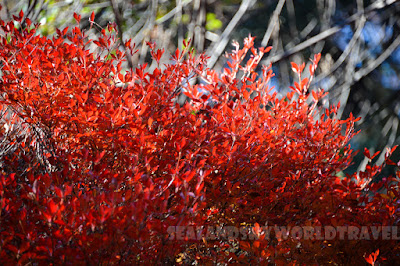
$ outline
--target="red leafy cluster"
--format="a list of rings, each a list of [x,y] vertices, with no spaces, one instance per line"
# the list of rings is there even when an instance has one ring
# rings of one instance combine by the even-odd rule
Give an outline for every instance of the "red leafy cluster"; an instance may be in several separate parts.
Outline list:
[[[394,240],[345,241],[337,239],[326,241],[270,238],[260,237],[250,240],[173,240],[168,233],[169,226],[185,225],[198,226],[254,226],[255,232],[261,223],[291,226],[351,225],[356,226],[384,225],[393,226],[398,224],[398,178],[386,178],[377,183],[370,182],[383,167],[369,164],[364,172],[339,178],[338,173],[349,166],[354,154],[348,143],[354,135],[354,116],[342,121],[335,118],[337,106],[326,110],[317,105],[326,94],[322,91],[308,91],[320,54],[314,57],[309,68],[310,78],[301,78],[305,65],[291,64],[300,79],[283,99],[272,93],[268,83],[273,74],[269,67],[256,68],[262,57],[269,49],[254,49],[254,37],[246,38],[242,49],[234,42],[235,49],[228,56],[228,67],[221,74],[207,67],[204,54],[196,57],[185,44],[183,51],[176,50],[169,65],[159,66],[162,52],[149,42],[155,68],[150,72],[145,64],[125,72],[121,66],[127,55],[119,50],[115,27],[110,24],[98,40],[89,40],[79,27],[61,30],[52,39],[37,35],[37,26],[24,19],[22,13],[11,22],[1,21],[0,54],[1,75],[0,84],[2,116],[1,126],[0,219],[0,262],[7,264],[39,263],[44,264],[154,263],[203,262],[291,263],[347,264],[378,260],[399,261],[398,243]],[[182,92],[190,99],[181,107],[175,99]],[[134,53],[134,48],[128,40],[125,44],[127,53]],[[381,255],[372,257],[366,255],[378,249]],[[387,152],[385,163],[394,164],[389,158],[392,150]],[[193,84],[194,78],[201,78],[205,83]],[[250,52],[250,58],[243,66],[242,62]],[[365,155],[372,160],[374,156],[365,151]]]

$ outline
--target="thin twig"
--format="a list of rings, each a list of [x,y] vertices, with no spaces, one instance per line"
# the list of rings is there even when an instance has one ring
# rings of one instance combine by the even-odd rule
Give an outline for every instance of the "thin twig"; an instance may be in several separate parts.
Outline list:
[[[249,7],[255,3],[255,0],[243,0],[238,10],[221,35],[218,43],[214,43],[210,48],[208,53],[211,57],[208,61],[208,67],[212,68],[215,64],[220,56],[223,52],[229,41],[229,37],[232,32],[237,24],[245,13]]]
[[[121,45],[125,51],[126,56],[129,68],[131,69],[133,68],[133,64],[132,59],[124,44],[123,35],[123,29],[122,25],[123,23],[123,19],[119,11],[118,5],[116,1],[117,0],[110,0],[110,1],[113,11],[118,29],[118,33]]]
[[[267,29],[267,30],[262,40],[261,45],[263,47],[267,46],[269,40],[274,29],[275,29],[275,25],[277,24],[278,20],[278,18],[282,10],[284,4],[286,0],[280,0],[277,5]]]
[[[188,0],[186,1],[182,1],[181,3],[181,7],[179,8],[178,6],[174,8],[162,17],[157,19],[155,22],[157,24],[161,24],[165,22],[175,16],[179,11],[179,9],[184,7],[193,1],[194,0]]]

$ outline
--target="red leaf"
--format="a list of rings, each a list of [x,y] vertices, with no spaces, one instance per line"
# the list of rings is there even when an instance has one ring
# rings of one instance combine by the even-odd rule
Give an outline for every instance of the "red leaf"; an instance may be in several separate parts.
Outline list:
[[[73,16],[79,25],[81,19],[81,15],[76,15],[78,14],[74,13]]]
[[[25,20],[28,27],[30,27],[32,23],[30,19],[28,18],[25,19]]]
[[[305,67],[305,63],[302,63],[300,67],[299,68],[299,72],[302,73]]]
[[[307,86],[309,79],[307,78],[305,78],[301,81],[301,85],[300,86],[303,91],[304,91],[308,88],[305,86]]]
[[[248,100],[250,95],[248,91],[245,89],[243,91],[243,96],[245,100]]]
[[[101,159],[102,159],[106,152],[107,151],[103,151],[99,154],[98,154],[94,162],[95,164],[99,163]]]
[[[319,100],[318,97],[317,93],[313,90],[312,91],[312,95],[313,99],[317,102]]]
[[[371,255],[369,255],[366,259],[365,257],[366,262],[372,265],[374,265],[374,262]]]
[[[50,210],[50,212],[54,215],[58,210],[58,206],[52,199],[48,204],[48,206]]]
[[[397,149],[398,145],[395,145],[391,150],[390,152],[391,154]]]
[[[369,159],[371,159],[371,156],[369,150],[366,148],[365,148],[363,153],[364,153],[365,156]]]
[[[190,172],[188,176],[187,176],[185,180],[189,183],[195,175],[196,173],[196,171],[194,170]]]
[[[273,47],[269,46],[264,48],[262,47],[259,48],[260,52],[264,53],[268,53],[272,48]]]
[[[52,217],[53,217],[51,214],[44,212],[43,215],[44,216],[46,221],[49,223],[52,221]]]
[[[178,49],[176,49],[175,53],[173,58],[176,60],[180,60],[179,59],[180,50]]]
[[[292,68],[292,69],[295,73],[299,73],[299,68],[297,64],[293,62],[291,62]]]
[[[374,252],[373,252],[366,258],[365,259],[367,262],[368,263],[372,265],[375,265],[375,263],[379,254],[379,249],[378,249]]]
[[[14,247],[16,246],[10,245],[6,245],[5,248],[11,251],[16,254],[20,253],[19,252],[18,248]]]
[[[150,117],[148,120],[148,125],[150,129],[151,127],[153,122],[153,118]]]
[[[261,230],[260,227],[258,223],[255,223],[253,228],[252,228],[254,233],[258,238],[260,235]]]
[[[371,157],[371,159],[373,159],[378,155],[380,154],[380,151],[378,151],[374,153]]]

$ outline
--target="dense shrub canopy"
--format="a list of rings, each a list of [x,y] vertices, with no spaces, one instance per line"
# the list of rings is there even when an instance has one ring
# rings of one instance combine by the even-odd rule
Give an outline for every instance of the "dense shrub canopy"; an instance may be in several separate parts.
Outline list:
[[[228,66],[221,74],[208,68],[206,55],[195,56],[187,43],[171,57],[171,64],[159,66],[150,72],[145,64],[126,71],[120,68],[126,55],[118,49],[115,26],[109,25],[99,40],[88,40],[79,27],[57,31],[58,35],[50,39],[36,34],[37,27],[27,19],[24,27],[19,24],[23,16],[22,12],[16,21],[1,22],[2,31],[0,43],[1,73],[0,85],[3,114],[1,131],[0,224],[0,261],[10,264],[36,262],[43,264],[166,262],[222,262],[321,263],[361,263],[365,256],[379,249],[381,257],[391,261],[399,260],[396,240],[368,240],[364,241],[281,239],[277,236],[243,240],[210,239],[182,240],[171,238],[170,226],[248,226],[256,233],[261,224],[293,226],[357,226],[398,225],[398,178],[385,178],[379,183],[369,182],[384,167],[369,165],[365,171],[342,177],[337,174],[350,165],[354,152],[347,143],[354,135],[354,117],[339,121],[335,116],[338,106],[326,110],[318,105],[326,93],[308,88],[321,55],[316,55],[307,67],[308,77],[304,77],[305,64],[292,63],[292,70],[299,76],[290,93],[281,98],[271,92],[268,82],[273,74],[270,67],[258,67],[258,63],[269,48],[254,49],[254,37],[245,38],[243,49],[235,42],[234,49],[228,56]],[[148,42],[153,60],[157,63],[163,52]],[[190,99],[182,106],[176,103],[176,96],[183,92]],[[135,52],[134,45],[128,41],[124,44],[131,55]],[[393,150],[387,150],[385,163],[395,164],[388,158]],[[196,77],[205,82],[197,84],[191,81]],[[372,160],[374,156],[365,150],[364,154]],[[89,50],[89,45],[95,45],[97,49]]]

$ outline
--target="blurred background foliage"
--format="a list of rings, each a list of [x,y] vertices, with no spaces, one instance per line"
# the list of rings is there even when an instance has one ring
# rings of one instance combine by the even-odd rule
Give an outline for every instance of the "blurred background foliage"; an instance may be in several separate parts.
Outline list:
[[[232,48],[231,41],[236,39],[240,42],[250,34],[257,37],[257,46],[273,45],[273,50],[263,60],[263,64],[272,63],[275,76],[271,83],[278,93],[284,94],[295,78],[289,66],[291,61],[298,63],[305,62],[315,53],[322,53],[322,59],[312,89],[322,88],[330,92],[329,96],[321,105],[327,107],[340,102],[339,117],[345,118],[351,113],[362,118],[356,129],[362,131],[351,143],[353,148],[363,150],[365,146],[374,152],[400,143],[399,123],[400,105],[400,1],[396,0],[245,0],[178,0],[174,1],[164,0],[1,0],[2,9],[0,15],[3,20],[9,20],[21,10],[33,21],[41,23],[40,33],[49,36],[55,34],[55,29],[76,25],[73,15],[74,11],[82,15],[81,26],[87,30],[90,38],[95,38],[108,23],[116,22],[120,36],[124,41],[131,38],[140,51],[129,60],[130,65],[134,66],[149,60],[149,50],[145,43],[149,41],[156,42],[158,47],[166,50],[162,60],[167,61],[176,48],[181,46],[184,39],[191,39],[193,47],[197,53],[206,52],[210,57],[210,66],[219,69],[227,67],[223,53]],[[355,157],[355,164],[346,171],[363,170],[367,162],[361,152]],[[94,10],[96,26],[90,29],[89,16]],[[400,157],[400,149],[394,153],[393,160],[398,161]],[[382,163],[385,151],[376,159],[376,163]],[[395,167],[391,167],[384,174],[393,173]]]

